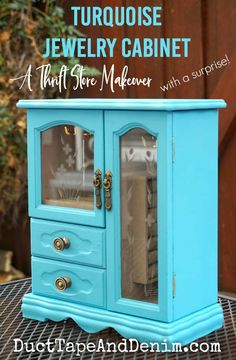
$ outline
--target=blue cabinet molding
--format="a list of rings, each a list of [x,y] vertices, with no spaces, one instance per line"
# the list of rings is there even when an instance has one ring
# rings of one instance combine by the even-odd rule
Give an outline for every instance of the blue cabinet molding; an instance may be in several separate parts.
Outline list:
[[[218,162],[218,109],[227,107],[223,100],[217,100],[73,99],[59,100],[20,100],[17,106],[27,109],[29,181],[29,214],[31,220],[32,272],[32,293],[24,296],[22,306],[23,316],[41,321],[51,320],[58,321],[72,317],[85,331],[96,332],[111,326],[125,337],[147,342],[180,342],[184,345],[221,327],[223,323],[222,307],[217,303],[217,220]]]

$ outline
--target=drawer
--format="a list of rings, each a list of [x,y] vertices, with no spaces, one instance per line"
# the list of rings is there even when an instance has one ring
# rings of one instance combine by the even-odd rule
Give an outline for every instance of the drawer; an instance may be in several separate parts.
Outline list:
[[[51,258],[57,260],[101,267],[105,267],[105,230],[101,229],[54,222],[35,219],[31,219],[31,245],[32,255]]]
[[[105,270],[101,269],[65,263],[47,259],[32,257],[32,289],[33,293],[45,296],[52,297],[71,302],[76,302],[101,307],[105,307],[106,280],[105,279]],[[66,287],[66,284],[71,286]]]

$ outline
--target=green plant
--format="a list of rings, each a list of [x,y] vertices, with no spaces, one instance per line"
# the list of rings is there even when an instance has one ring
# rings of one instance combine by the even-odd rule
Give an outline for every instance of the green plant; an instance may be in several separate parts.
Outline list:
[[[39,86],[39,74],[34,74],[32,86],[33,91],[30,93],[26,87],[19,88],[19,83],[10,81],[10,79],[19,77],[26,72],[31,63],[33,69],[50,62],[52,66],[53,75],[56,75],[64,62],[52,59],[44,59],[42,55],[44,51],[44,39],[48,37],[77,37],[82,35],[77,29],[70,25],[67,25],[63,18],[64,12],[60,1],[52,0],[41,1],[21,0],[1,0],[0,5],[0,220],[1,222],[8,217],[8,221],[12,219],[14,223],[19,219],[20,210],[24,211],[27,204],[26,139],[26,133],[25,112],[16,109],[16,104],[19,98],[54,98],[58,96],[57,89],[50,88],[42,91]],[[97,69],[87,68],[87,75],[98,75]],[[74,64],[76,59],[70,59],[66,64],[71,68]],[[70,92],[67,92],[63,97],[70,97]]]

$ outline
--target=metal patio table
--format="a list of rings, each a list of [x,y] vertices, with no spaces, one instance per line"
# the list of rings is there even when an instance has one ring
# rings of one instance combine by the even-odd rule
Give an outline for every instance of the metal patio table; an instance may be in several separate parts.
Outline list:
[[[45,343],[49,339],[52,341],[57,338],[63,338],[66,342],[81,343],[85,344],[89,342],[98,343],[99,339],[103,339],[104,343],[109,342],[113,342],[118,343],[123,338],[113,330],[109,329],[95,334],[88,334],[81,330],[71,319],[57,323],[51,321],[45,322],[40,322],[22,318],[21,312],[21,302],[23,295],[31,290],[31,279],[24,279],[17,281],[7,283],[0,286],[1,339],[0,348],[0,360],[15,359],[92,359],[138,359],[161,359],[177,359],[181,360],[188,359],[217,359],[232,360],[236,359],[236,299],[220,295],[219,299],[224,311],[224,318],[225,322],[223,328],[210,334],[209,336],[199,339],[197,343],[213,343],[220,342],[221,352],[214,353],[206,352],[208,353],[200,352],[194,353],[190,352],[174,353],[145,353],[141,352],[129,353],[119,353],[97,352],[91,353],[87,351],[83,352],[79,357],[74,353],[63,352],[57,353],[42,352],[28,353],[24,350],[18,353],[14,353],[14,344],[13,339],[19,338],[24,342],[31,342],[36,343],[37,341]]]

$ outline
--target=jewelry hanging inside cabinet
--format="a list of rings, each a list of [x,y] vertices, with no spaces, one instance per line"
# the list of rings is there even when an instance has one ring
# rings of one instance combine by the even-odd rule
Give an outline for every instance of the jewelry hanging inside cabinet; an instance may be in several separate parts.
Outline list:
[[[77,131],[75,126],[70,125],[66,125],[65,127],[64,125],[64,131],[66,135],[76,135]]]

